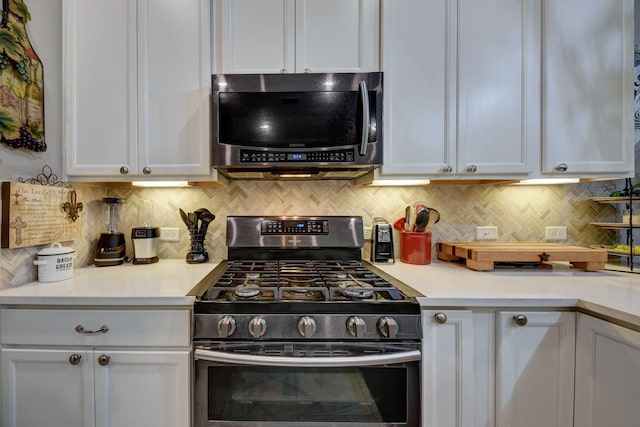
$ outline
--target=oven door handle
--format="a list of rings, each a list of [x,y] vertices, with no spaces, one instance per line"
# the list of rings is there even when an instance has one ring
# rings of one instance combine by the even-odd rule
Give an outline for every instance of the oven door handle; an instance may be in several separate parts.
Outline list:
[[[301,367],[348,367],[373,366],[395,364],[418,361],[422,359],[420,350],[414,350],[392,353],[382,353],[374,355],[344,357],[340,356],[336,357],[306,357],[272,356],[254,355],[242,353],[233,353],[196,348],[194,352],[194,356],[196,360],[246,365],[268,366]]]

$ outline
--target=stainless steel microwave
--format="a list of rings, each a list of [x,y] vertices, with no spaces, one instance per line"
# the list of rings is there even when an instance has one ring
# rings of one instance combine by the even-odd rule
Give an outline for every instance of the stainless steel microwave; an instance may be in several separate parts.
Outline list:
[[[221,74],[212,76],[212,127],[214,164],[220,173],[232,179],[280,179],[304,177],[310,179],[352,179],[363,175],[382,164],[382,136],[383,73],[369,73],[249,74]]]

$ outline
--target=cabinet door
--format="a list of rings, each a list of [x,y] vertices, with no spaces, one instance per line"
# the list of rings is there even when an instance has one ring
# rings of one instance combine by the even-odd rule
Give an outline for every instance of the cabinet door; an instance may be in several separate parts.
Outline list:
[[[79,175],[91,176],[120,175],[120,167],[125,166],[133,173],[137,168],[137,49],[136,42],[137,26],[136,0],[115,0],[106,2],[99,0],[64,0],[63,6],[64,56],[64,75],[65,89],[63,134],[65,173],[70,176]]]
[[[633,331],[584,314],[578,314],[576,354],[576,385],[575,408],[575,425],[583,427],[625,427],[637,425],[640,418],[640,407],[637,402],[640,391],[640,332]]]
[[[164,176],[187,175],[211,175],[210,141],[209,137],[211,72],[210,67],[210,0],[193,0],[186,2],[178,2],[170,0],[141,1],[138,14],[139,56],[139,93],[138,108],[139,124],[138,145],[139,173]]]
[[[470,175],[479,174],[528,174],[533,172],[539,162],[540,112],[540,28],[541,10],[538,2],[523,0],[459,0],[457,8],[457,19],[451,23],[457,30],[457,50],[449,53],[457,58],[457,71],[455,76],[457,88],[457,115],[448,119],[458,121],[456,130],[458,151],[457,173]]]
[[[40,426],[59,426],[90,427],[94,425],[92,351],[27,349],[4,349],[0,352],[2,383],[2,426],[9,427]],[[72,355],[79,356],[78,363],[73,360]]]
[[[358,72],[378,70],[379,7],[378,0],[296,0],[296,72]]]
[[[543,101],[543,173],[557,173],[566,168],[565,174],[586,173],[627,174],[634,168],[633,135],[634,90],[633,85],[633,10],[634,4],[632,0],[544,0]]]
[[[163,427],[190,426],[190,376],[191,356],[189,351],[104,351],[95,351],[95,381],[96,427],[146,426]],[[108,357],[106,365],[104,358],[100,356]]]
[[[539,111],[540,9],[532,2],[521,0],[462,0],[457,2],[419,1],[385,2],[383,8],[382,58],[385,75],[385,148],[382,175],[446,175],[452,173],[460,175],[527,175],[533,171],[539,157]]]
[[[499,312],[497,331],[496,427],[503,427],[573,427],[574,366],[575,348],[575,313],[565,312]],[[527,323],[521,326],[517,325],[514,316],[523,316]]]
[[[382,68],[384,72],[384,160],[380,175],[428,175],[441,174],[448,166],[455,167],[455,130],[448,127],[449,117],[455,117],[455,97],[447,87],[448,82],[455,89],[448,78],[454,58],[447,52],[447,44],[450,39],[450,28],[447,24],[448,2],[416,0],[382,1]]]
[[[422,312],[424,337],[423,342],[423,353],[422,382],[423,404],[422,411],[423,427],[449,426],[453,427],[474,426],[474,373],[475,344],[474,335],[474,320],[472,311],[456,310],[433,311],[427,310]]]
[[[219,0],[216,4],[219,15],[220,39],[217,44],[220,64],[216,69],[220,73],[268,73],[295,72],[295,0]]]

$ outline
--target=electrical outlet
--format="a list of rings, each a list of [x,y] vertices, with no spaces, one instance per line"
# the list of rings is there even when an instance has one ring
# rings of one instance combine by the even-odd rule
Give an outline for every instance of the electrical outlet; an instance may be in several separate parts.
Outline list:
[[[372,227],[365,227],[367,226],[363,227],[364,233],[364,239],[367,240],[372,240]]]
[[[545,229],[545,240],[554,240],[563,241],[568,239],[567,228],[566,226],[546,226]]]
[[[498,226],[476,226],[476,240],[497,240],[498,236]]]
[[[160,240],[163,241],[168,241],[175,242],[180,240],[180,232],[179,228],[166,227],[162,227],[161,229],[160,227]]]

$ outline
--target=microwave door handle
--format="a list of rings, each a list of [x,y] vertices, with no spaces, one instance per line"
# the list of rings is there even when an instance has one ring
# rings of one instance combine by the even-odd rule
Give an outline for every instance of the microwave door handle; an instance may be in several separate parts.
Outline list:
[[[368,91],[367,86],[365,81],[361,81],[359,85],[359,91],[361,96],[361,100],[363,112],[362,127],[362,137],[359,152],[361,156],[365,156],[367,153],[370,131],[370,122],[371,118],[370,115],[369,102]]]
[[[422,359],[420,350],[412,350],[394,353],[384,353],[364,356],[314,357],[265,356],[242,353],[234,353],[219,351],[208,350],[196,348],[194,352],[194,358],[197,360],[244,365],[296,367],[349,367],[372,366],[395,364],[418,361]]]

